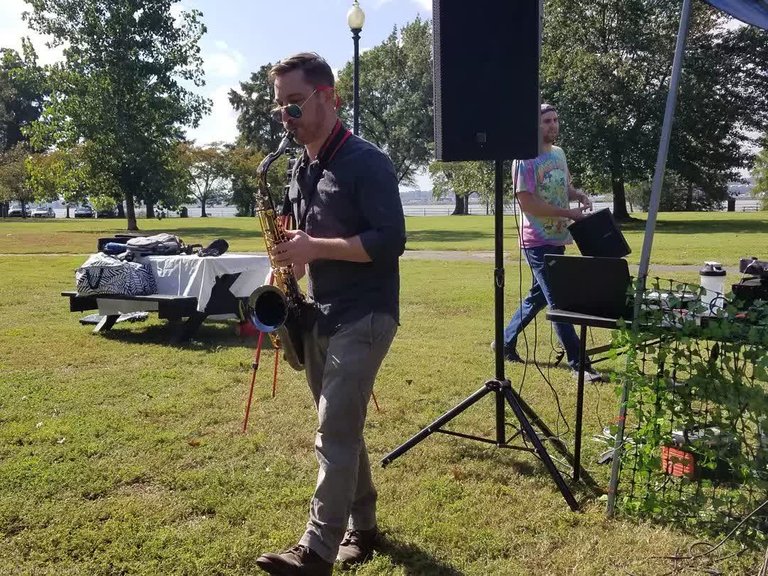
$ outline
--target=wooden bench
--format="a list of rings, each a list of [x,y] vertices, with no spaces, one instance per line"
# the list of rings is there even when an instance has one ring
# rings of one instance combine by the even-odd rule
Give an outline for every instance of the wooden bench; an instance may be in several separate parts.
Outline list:
[[[161,319],[172,321],[178,321],[187,318],[178,331],[174,332],[171,339],[174,343],[190,339],[209,314],[197,311],[197,297],[160,294],[142,295],[118,295],[114,294],[94,295],[81,295],[74,291],[62,291],[61,295],[69,298],[70,312],[93,310],[99,309],[98,300],[111,300],[133,302],[145,304],[142,309],[148,311],[156,311]],[[106,314],[100,320],[92,332],[97,333],[110,330],[118,320],[121,314]]]

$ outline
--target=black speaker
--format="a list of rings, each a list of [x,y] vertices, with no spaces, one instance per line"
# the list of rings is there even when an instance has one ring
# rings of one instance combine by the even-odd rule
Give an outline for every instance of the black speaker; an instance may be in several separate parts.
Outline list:
[[[540,112],[539,67],[541,12],[541,0],[473,0],[466,2],[458,0],[433,0],[434,74],[434,110],[436,158],[441,161],[528,159],[539,155],[539,122]]]
[[[608,208],[604,208],[588,215],[582,219],[571,223],[568,228],[578,248],[583,256],[608,257],[621,258],[631,253],[631,249]]]

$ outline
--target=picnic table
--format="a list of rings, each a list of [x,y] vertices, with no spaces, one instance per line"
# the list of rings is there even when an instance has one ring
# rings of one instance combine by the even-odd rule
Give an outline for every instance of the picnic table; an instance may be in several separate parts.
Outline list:
[[[185,320],[171,335],[171,342],[188,341],[207,318],[239,318],[241,306],[254,290],[266,282],[270,269],[269,258],[263,254],[246,254],[228,253],[218,256],[173,255],[169,256],[144,256],[135,260],[149,264],[157,284],[157,293],[148,295],[125,295],[119,294],[83,295],[73,291],[63,291],[61,295],[69,298],[70,311],[97,310],[102,317],[94,329],[94,333],[111,330],[121,315],[136,312],[157,312],[160,318],[174,322]]]

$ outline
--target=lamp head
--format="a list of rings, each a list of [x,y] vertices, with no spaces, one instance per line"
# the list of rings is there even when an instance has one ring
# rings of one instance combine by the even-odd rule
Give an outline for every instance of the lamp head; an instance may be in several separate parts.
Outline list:
[[[349,10],[347,14],[347,21],[349,26],[351,30],[358,30],[358,31],[362,29],[365,21],[365,15],[363,11],[359,5],[358,0],[355,0],[352,6]]]

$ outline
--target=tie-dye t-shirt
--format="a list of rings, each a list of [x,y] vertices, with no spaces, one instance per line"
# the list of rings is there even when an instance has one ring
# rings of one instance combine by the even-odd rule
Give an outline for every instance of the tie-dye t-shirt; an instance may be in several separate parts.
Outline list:
[[[530,192],[535,194],[546,203],[563,208],[569,208],[567,185],[569,177],[565,154],[561,148],[552,145],[552,149],[531,160],[516,160],[513,164],[513,179],[515,186],[515,192]],[[540,217],[523,213],[523,224],[521,232],[521,247],[530,248],[545,245],[561,245],[570,244],[572,240],[567,228],[570,223],[570,219],[559,217]]]

